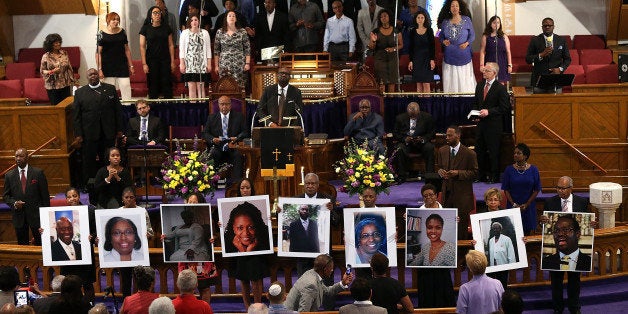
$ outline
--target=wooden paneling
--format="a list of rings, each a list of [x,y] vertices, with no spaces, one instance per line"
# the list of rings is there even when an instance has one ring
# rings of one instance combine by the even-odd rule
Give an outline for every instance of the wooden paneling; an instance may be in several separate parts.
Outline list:
[[[9,11],[9,7],[7,5],[8,0],[0,1],[0,51],[4,59],[5,63],[9,62],[15,54],[14,39],[13,19]],[[4,74],[0,76],[1,78]]]
[[[27,6],[24,2],[11,0],[4,0],[2,1],[8,9],[10,15],[37,15],[68,14],[80,14],[95,15],[96,10],[98,7],[98,0],[68,0],[60,1],[38,0],[29,0]]]
[[[542,187],[551,191],[558,177],[568,175],[573,178],[576,189],[588,189],[588,185],[595,182],[606,181],[616,182],[624,185],[628,184],[628,143],[627,136],[628,106],[628,97],[621,93],[599,93],[547,94],[527,95],[516,92],[515,121],[516,142],[523,142],[529,145],[531,149],[530,162],[538,166],[541,173]],[[606,175],[591,164],[581,158],[565,144],[555,138],[540,126],[540,121],[607,171]]]

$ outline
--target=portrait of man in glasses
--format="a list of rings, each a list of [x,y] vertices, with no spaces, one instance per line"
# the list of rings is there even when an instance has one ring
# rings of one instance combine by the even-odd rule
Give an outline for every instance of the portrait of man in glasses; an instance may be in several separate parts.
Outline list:
[[[591,271],[591,255],[583,252],[580,248],[580,243],[583,229],[576,216],[580,215],[584,218],[585,215],[592,215],[590,214],[554,214],[559,216],[555,220],[550,218],[554,222],[546,233],[551,233],[553,240],[553,244],[555,248],[555,253],[551,254],[545,254],[542,260],[542,269],[552,270],[567,271],[587,272]],[[586,243],[592,246],[592,236],[591,243]],[[544,247],[547,247],[547,243],[544,243]],[[587,219],[580,219],[582,221]]]

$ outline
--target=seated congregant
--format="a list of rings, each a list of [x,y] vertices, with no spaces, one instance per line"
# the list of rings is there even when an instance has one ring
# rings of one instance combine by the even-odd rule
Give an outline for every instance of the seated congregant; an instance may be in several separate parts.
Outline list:
[[[166,136],[165,132],[165,128],[159,117],[150,114],[150,106],[146,100],[141,99],[136,102],[136,109],[138,114],[139,115],[129,119],[126,141],[127,145],[141,145],[145,143],[150,146],[155,145],[164,144]]]
[[[359,144],[368,141],[368,144],[371,149],[376,149],[379,154],[384,154],[385,150],[382,140],[384,133],[384,125],[383,118],[378,114],[371,111],[371,102],[367,99],[362,99],[359,103],[359,111],[353,114],[350,118],[344,129],[344,137],[354,139]]]

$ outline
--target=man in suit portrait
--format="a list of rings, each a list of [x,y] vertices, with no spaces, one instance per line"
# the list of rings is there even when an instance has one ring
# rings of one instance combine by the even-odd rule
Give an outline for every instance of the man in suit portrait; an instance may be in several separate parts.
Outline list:
[[[5,178],[3,200],[10,207],[12,214],[12,222],[16,233],[17,243],[20,245],[29,245],[29,228],[33,236],[35,245],[41,245],[41,235],[39,231],[40,226],[39,207],[50,207],[50,195],[48,189],[48,183],[43,170],[32,166],[28,164],[28,154],[26,148],[18,148],[15,153],[15,160],[17,167],[7,172]]]
[[[349,274],[343,273],[341,281],[336,283],[331,286],[326,286],[323,281],[323,278],[327,278],[332,274],[334,267],[334,262],[331,256],[326,254],[320,254],[314,261],[314,267],[306,272],[295,282],[288,295],[284,304],[287,309],[300,312],[313,312],[318,311],[322,303],[323,297],[327,295],[335,295],[347,288],[353,279],[353,274]]]
[[[274,84],[266,87],[262,95],[257,111],[257,119],[262,119],[270,115],[270,120],[265,122],[265,125],[272,127],[288,126],[288,120],[284,119],[286,117],[297,117],[297,119],[290,122],[290,126],[302,126],[301,117],[297,114],[302,110],[303,104],[301,91],[297,88],[289,84],[290,76],[290,72],[287,68],[283,67],[278,70],[277,78],[278,84]]]
[[[286,45],[288,42],[288,37],[289,25],[287,13],[276,10],[276,0],[265,0],[264,5],[265,11],[259,11],[255,20],[255,34],[256,46],[259,50],[270,47],[274,47],[283,45],[286,49]]]
[[[66,217],[62,217],[56,221],[56,225],[57,239],[51,243],[51,256],[53,261],[62,261],[81,260],[81,244],[73,240],[74,235],[72,222]]]
[[[357,277],[350,287],[351,297],[355,299],[354,303],[345,305],[339,308],[339,314],[386,314],[388,313],[387,309],[379,306],[375,306],[370,300],[372,295],[372,290],[368,280],[364,278]]]
[[[249,130],[246,126],[244,116],[241,112],[231,111],[231,99],[227,96],[221,96],[218,100],[219,112],[212,114],[209,116],[202,134],[203,139],[207,142],[208,147],[210,147],[210,155],[218,165],[227,162],[231,163],[233,166],[230,181],[235,182],[242,178],[243,162],[242,154],[234,147],[236,143],[249,136]]]
[[[460,128],[457,126],[449,126],[446,132],[446,137],[447,145],[440,148],[436,156],[436,161],[437,171],[442,180],[443,208],[458,208],[458,213],[460,220],[458,224],[458,239],[463,240],[468,238],[469,214],[474,207],[475,201],[475,197],[473,193],[473,181],[477,178],[478,170],[478,166],[475,152],[460,143]]]
[[[125,139],[127,144],[131,146],[136,145],[143,145],[144,143],[149,146],[160,145],[164,144],[166,136],[165,128],[159,117],[150,114],[150,106],[146,100],[140,99],[135,104],[138,115],[129,119],[128,126],[127,135]]]
[[[527,49],[526,62],[533,65],[533,69],[531,77],[531,86],[535,87],[540,75],[547,74],[560,74],[564,72],[571,63],[571,59],[565,38],[553,33],[554,29],[554,22],[552,18],[546,17],[542,22],[542,29],[543,33],[532,38]],[[543,92],[544,90],[535,88],[535,92]]]
[[[87,185],[88,179],[95,177],[96,172],[107,161],[106,150],[114,146],[117,138],[121,138],[123,129],[122,116],[122,107],[114,86],[100,81],[98,71],[91,67],[87,72],[88,84],[79,88],[75,93],[74,100],[74,117],[73,122],[75,142],[81,145],[83,186]]]
[[[290,240],[289,251],[292,252],[320,252],[319,248],[318,225],[316,221],[310,218],[310,205],[303,204],[298,207],[299,218],[291,223],[289,227]]]
[[[397,182],[404,182],[408,176],[407,166],[410,161],[408,157],[409,153],[414,152],[420,152],[425,162],[426,168],[426,173],[434,173],[434,145],[430,142],[435,135],[434,121],[432,117],[429,113],[421,111],[417,102],[412,102],[407,105],[407,111],[398,115],[395,120],[395,125],[393,135],[398,144],[397,145],[398,150],[396,164],[398,177]]]
[[[555,313],[560,313],[564,310],[565,304],[563,297],[563,280],[567,272],[567,307],[571,313],[580,313],[580,303],[579,299],[580,291],[580,274],[578,271],[591,271],[591,256],[579,252],[577,248],[577,243],[580,236],[580,226],[570,214],[566,216],[561,216],[555,225],[553,232],[554,239],[558,252],[548,257],[542,259],[542,269],[556,269],[556,271],[549,271],[550,275],[552,291],[552,299]],[[555,211],[568,213],[581,212],[588,212],[588,200],[572,193],[573,185],[573,181],[569,176],[564,176],[559,178],[556,184],[557,194],[546,201],[545,206],[545,211]],[[560,267],[561,251],[563,255],[574,255],[575,260],[569,259],[568,264],[569,268],[576,271],[565,271]],[[542,216],[541,221],[545,223],[548,220],[546,216]],[[597,222],[593,221],[591,225],[597,228]]]
[[[498,64],[493,62],[487,62],[482,72],[484,79],[476,85],[474,110],[478,110],[481,113],[473,121],[477,123],[476,142],[475,151],[477,155],[479,170],[479,180],[491,183],[499,182],[500,143],[503,130],[503,116],[510,113],[510,109],[509,96],[506,87],[497,80],[497,74],[499,70]]]

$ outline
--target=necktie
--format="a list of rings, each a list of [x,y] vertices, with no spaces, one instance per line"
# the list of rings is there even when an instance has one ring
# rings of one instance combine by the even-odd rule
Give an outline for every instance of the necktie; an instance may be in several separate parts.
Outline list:
[[[413,136],[415,132],[416,128],[416,119],[411,119],[410,122],[410,127],[408,135]]]
[[[146,117],[142,117],[141,120],[140,137],[143,140],[147,140],[147,119]]]
[[[453,147],[451,150],[451,157],[450,155],[451,159],[454,159],[456,154],[455,155],[455,150]]]
[[[222,120],[222,134],[223,138],[227,138],[228,136],[228,120],[226,115],[223,115]]]
[[[562,205],[562,212],[567,212],[568,210],[568,199],[564,199]]]
[[[486,94],[487,96],[488,91],[490,88],[490,83],[487,81],[485,84],[483,94],[483,99],[486,99]]]
[[[26,184],[27,180],[26,179],[25,171],[23,168],[21,171],[21,180],[22,192],[25,193],[26,189]]]
[[[560,266],[560,270],[568,270],[570,269],[569,265],[570,257],[567,255],[566,255],[561,259]]]
[[[285,104],[285,97],[284,88],[281,88],[281,92],[278,105],[278,125],[281,125],[283,120],[283,115]]]

